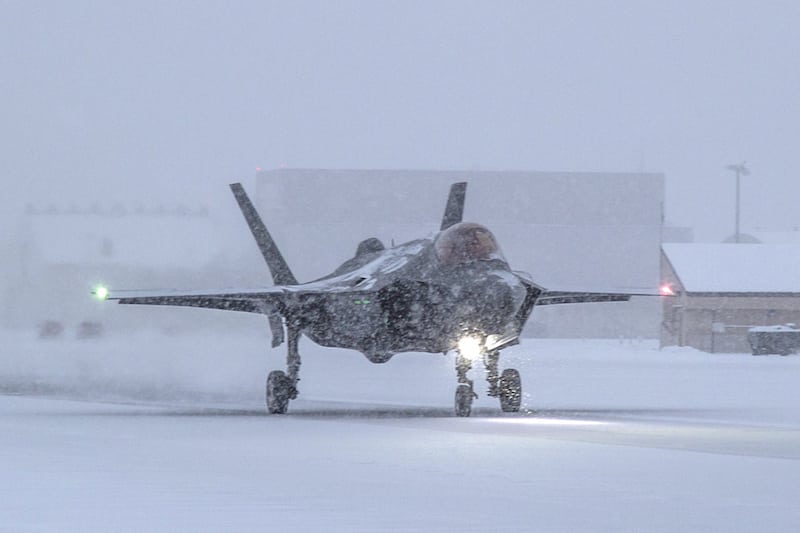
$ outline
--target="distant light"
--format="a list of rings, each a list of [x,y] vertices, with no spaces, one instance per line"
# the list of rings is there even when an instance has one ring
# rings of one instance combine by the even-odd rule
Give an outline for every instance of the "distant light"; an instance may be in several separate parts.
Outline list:
[[[107,288],[103,286],[98,286],[94,289],[93,293],[96,297],[97,299],[101,300],[105,300],[108,296],[108,292],[109,292]]]
[[[661,295],[668,296],[675,296],[675,292],[670,284],[664,284],[660,287],[660,291]]]
[[[256,167],[255,171],[256,170],[258,172],[262,171],[262,168],[260,167]]]

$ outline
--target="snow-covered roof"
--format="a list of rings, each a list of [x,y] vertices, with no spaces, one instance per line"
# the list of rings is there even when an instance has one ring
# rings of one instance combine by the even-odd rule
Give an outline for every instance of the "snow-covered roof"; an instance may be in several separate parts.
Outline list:
[[[738,244],[671,243],[662,245],[665,254],[686,292],[753,293],[800,293],[800,245],[788,244]]]

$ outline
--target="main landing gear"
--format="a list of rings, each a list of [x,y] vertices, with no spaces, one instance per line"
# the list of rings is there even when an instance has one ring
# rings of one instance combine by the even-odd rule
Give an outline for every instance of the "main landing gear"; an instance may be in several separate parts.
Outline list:
[[[296,328],[288,328],[287,372],[277,370],[269,373],[266,383],[266,399],[267,409],[270,414],[286,414],[288,407],[289,401],[297,398],[298,393],[297,386],[299,379],[298,375],[301,362],[298,350],[299,332]]]
[[[506,369],[500,374],[498,370],[499,351],[484,353],[484,363],[488,385],[487,395],[491,397],[498,397],[503,412],[518,412],[521,406],[522,388],[520,374],[516,369]],[[458,380],[455,396],[455,415],[461,417],[468,417],[471,413],[472,401],[478,397],[473,388],[474,382],[467,377],[467,373],[472,367],[472,360],[460,353],[456,353],[455,364]]]

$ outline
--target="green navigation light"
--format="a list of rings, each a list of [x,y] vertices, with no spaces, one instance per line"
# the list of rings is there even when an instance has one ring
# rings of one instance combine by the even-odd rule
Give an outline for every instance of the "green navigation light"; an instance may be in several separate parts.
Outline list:
[[[101,300],[105,300],[107,298],[108,294],[108,290],[106,287],[102,286],[97,286],[93,292],[97,299]]]

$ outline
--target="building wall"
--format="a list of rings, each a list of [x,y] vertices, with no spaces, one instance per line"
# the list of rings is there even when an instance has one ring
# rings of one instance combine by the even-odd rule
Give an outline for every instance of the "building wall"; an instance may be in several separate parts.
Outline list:
[[[800,324],[800,298],[754,298],[743,296],[723,299],[689,296],[683,305],[666,304],[661,346],[689,346],[712,353],[750,352],[750,346],[747,340],[747,331],[754,326],[777,325],[791,323]]]

